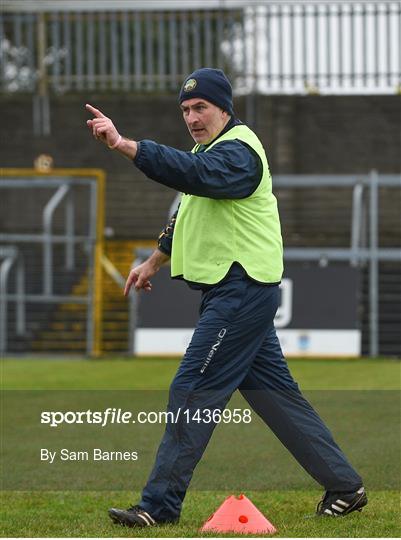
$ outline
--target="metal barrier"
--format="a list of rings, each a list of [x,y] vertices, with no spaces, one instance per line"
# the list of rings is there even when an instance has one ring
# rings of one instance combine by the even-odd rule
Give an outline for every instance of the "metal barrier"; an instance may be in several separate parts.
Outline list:
[[[372,357],[379,355],[379,261],[388,261],[401,262],[401,251],[400,247],[388,248],[380,248],[378,244],[379,209],[379,187],[401,188],[401,175],[379,175],[376,171],[372,171],[367,177],[356,177],[352,175],[276,175],[273,180],[273,189],[288,188],[317,188],[328,187],[336,188],[347,187],[352,188],[352,211],[350,227],[350,247],[336,248],[319,247],[311,248],[302,247],[296,248],[284,248],[284,261],[319,261],[321,265],[326,265],[331,261],[347,261],[354,266],[363,263],[369,263],[369,353]],[[138,293],[131,291],[130,318],[129,353],[135,354],[135,330],[137,323]],[[151,250],[137,250],[133,266],[138,265],[150,255]],[[367,217],[369,224],[369,237],[368,246],[364,243]],[[369,197],[369,208],[365,203],[363,196],[366,191]]]
[[[351,234],[351,251],[354,252],[350,262],[353,266],[357,266],[359,261],[358,256],[359,249],[365,245],[364,227],[366,214],[365,212],[363,196],[364,196],[364,187],[363,183],[358,182],[353,189],[352,217]]]
[[[5,260],[0,268],[0,349],[3,354],[6,350],[7,322],[7,301],[17,302],[17,332],[23,334],[25,330],[25,304],[30,303],[79,303],[87,305],[87,352],[94,355],[99,354],[101,347],[101,276],[102,266],[120,287],[124,286],[125,280],[106,257],[102,256],[104,179],[102,171],[55,170],[45,177],[31,170],[17,171],[4,169],[0,187],[23,187],[35,185],[45,187],[51,186],[57,190],[46,206],[42,220],[44,229],[42,234],[0,234],[0,241],[9,243],[24,242],[42,244],[44,253],[48,252],[43,261],[53,261],[52,251],[54,244],[64,245],[64,257],[67,267],[74,266],[74,247],[80,243],[88,247],[88,279],[89,287],[87,296],[64,296],[55,294],[52,285],[52,268],[49,274],[51,281],[44,288],[42,294],[27,294],[24,290],[23,266],[21,256],[17,273],[17,290],[14,295],[7,290],[8,277],[12,264],[19,259],[16,248],[0,249],[0,254]],[[350,222],[350,247],[286,248],[284,254],[285,260],[318,261],[324,265],[332,261],[348,261],[351,265],[369,264],[369,352],[371,356],[377,356],[379,349],[378,315],[379,311],[379,261],[401,262],[401,251],[399,247],[380,248],[379,243],[379,187],[401,188],[401,177],[397,175],[379,175],[373,170],[369,176],[292,175],[274,176],[273,189],[288,188],[351,188],[352,210]],[[88,186],[90,191],[89,215],[91,215],[88,235],[78,235],[71,224],[65,228],[65,234],[54,234],[52,228],[54,211],[70,193],[75,184]],[[138,293],[132,292],[129,300],[130,328],[128,352],[135,353],[135,329],[137,325]],[[149,250],[136,250],[134,267],[149,255]],[[73,216],[74,210],[68,209],[68,198],[64,224]],[[366,235],[367,221],[369,226],[369,236]],[[28,179],[30,175],[37,177]]]
[[[7,311],[8,295],[8,282],[9,274],[14,264],[16,264],[16,293],[15,297],[16,309],[16,334],[22,337],[26,331],[26,314],[25,275],[25,270],[23,258],[17,247],[13,246],[0,246],[0,259],[3,259],[0,268],[0,355],[3,355],[7,349],[7,327],[8,315]]]
[[[129,354],[136,355],[136,329],[138,325],[139,293],[134,289],[136,288],[131,288],[129,295],[129,325],[128,346],[128,350]],[[140,264],[150,256],[153,250],[146,248],[143,248],[134,250],[134,260],[131,268],[134,268]]]
[[[45,207],[43,213],[43,293],[47,295],[51,295],[53,291],[53,260],[52,227],[53,216],[55,211],[58,206],[70,191],[71,184],[62,184],[57,190]],[[70,196],[66,207],[65,224],[66,267],[71,271],[74,267],[75,254],[74,247],[74,206],[73,201]]]
[[[329,261],[348,261],[352,264],[363,262],[369,262],[369,305],[370,341],[369,352],[370,356],[377,356],[379,352],[379,333],[378,329],[379,297],[379,261],[401,261],[401,248],[378,248],[379,203],[378,188],[382,186],[401,188],[401,175],[379,175],[376,171],[372,171],[368,177],[356,180],[354,176],[320,176],[316,177],[303,175],[291,176],[276,176],[274,180],[274,187],[337,187],[354,186],[353,198],[354,202],[351,235],[351,247],[347,249],[329,248],[288,248],[283,252],[286,260],[317,260],[325,263]],[[361,201],[362,191],[362,186],[369,190],[369,247],[360,247],[361,231],[364,223],[363,218],[364,214]]]
[[[101,260],[103,248],[104,198],[104,172],[97,170],[55,169],[46,175],[30,169],[3,169],[0,181],[0,188],[16,189],[20,190],[30,188],[58,188],[43,209],[42,216],[43,234],[0,233],[0,241],[9,243],[42,244],[43,252],[43,273],[42,294],[24,294],[25,303],[52,303],[59,304],[66,303],[87,304],[86,352],[95,356],[100,354],[101,332],[102,287],[101,282]],[[75,263],[74,247],[80,244],[85,246],[88,256],[88,290],[86,295],[67,295],[55,294],[53,288],[53,248],[54,244],[63,244],[65,248],[65,265],[68,270],[73,270]],[[86,235],[76,235],[74,228],[74,203],[70,195],[74,186],[86,186],[89,191],[88,213],[89,217],[89,229]],[[65,212],[65,235],[53,234],[52,227],[54,212],[65,197],[67,201]],[[1,296],[2,306],[9,300],[20,300],[22,292],[17,289],[17,296],[9,294],[6,287],[2,282]],[[6,280],[10,264],[9,262],[4,273]],[[4,314],[5,325],[7,325],[7,310]]]
[[[135,342],[135,330],[137,326],[138,296],[138,294],[133,287],[129,293],[128,302],[129,321],[128,340],[128,346],[127,350],[129,354],[136,355]],[[105,271],[121,289],[125,288],[126,279],[122,276],[118,270],[108,258],[104,254],[102,257],[102,266]],[[152,249],[141,248],[134,251],[135,259],[131,267],[132,268],[136,267],[152,253]]]
[[[334,2],[310,0],[288,1],[217,0],[177,2],[153,1],[110,2],[94,0],[33,2],[28,0],[3,1],[0,29],[2,64],[2,90],[8,92],[27,91],[37,93],[37,110],[46,116],[46,103],[42,100],[49,92],[118,90],[128,92],[176,91],[185,76],[200,66],[211,65],[226,69],[233,81],[238,92],[296,93],[394,93],[400,90],[400,2],[387,0],[338,1]]]

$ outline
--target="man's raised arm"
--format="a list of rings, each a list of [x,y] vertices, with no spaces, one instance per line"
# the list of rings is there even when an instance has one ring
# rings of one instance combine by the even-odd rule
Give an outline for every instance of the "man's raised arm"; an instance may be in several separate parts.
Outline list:
[[[138,146],[136,141],[130,140],[125,138],[118,132],[111,119],[107,117],[98,109],[89,104],[86,104],[86,108],[94,117],[92,120],[87,120],[87,124],[96,140],[99,140],[108,146],[111,150],[116,150],[129,159],[134,159],[137,153]]]

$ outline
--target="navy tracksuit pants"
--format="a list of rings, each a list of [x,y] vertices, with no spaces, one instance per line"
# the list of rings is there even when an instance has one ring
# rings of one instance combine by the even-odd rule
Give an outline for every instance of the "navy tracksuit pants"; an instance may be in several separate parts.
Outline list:
[[[279,287],[262,285],[249,279],[239,265],[234,265],[224,281],[203,293],[200,311],[200,319],[170,389],[168,411],[189,410],[191,414],[206,409],[224,409],[233,392],[238,389],[251,406],[310,475],[328,491],[346,491],[359,488],[363,481],[351,466],[320,418],[303,396],[289,371],[276,334],[273,321],[278,305]],[[168,423],[159,448],[155,463],[139,504],[158,521],[170,521],[178,518],[184,497],[194,470],[206,447],[216,423],[189,422],[182,414],[178,423]]]

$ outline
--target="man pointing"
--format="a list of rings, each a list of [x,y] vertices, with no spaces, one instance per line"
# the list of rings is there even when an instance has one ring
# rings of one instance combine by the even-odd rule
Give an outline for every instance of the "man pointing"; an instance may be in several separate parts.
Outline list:
[[[147,177],[183,193],[180,207],[159,237],[158,247],[148,259],[129,273],[125,289],[126,296],[131,287],[151,291],[151,277],[171,258],[171,277],[185,280],[189,286],[202,291],[199,322],[170,388],[168,410],[174,412],[180,408],[191,412],[224,409],[233,392],[238,389],[253,408],[310,475],[325,488],[326,492],[317,509],[318,514],[334,516],[345,515],[366,505],[367,501],[361,478],[349,463],[327,428],[314,410],[301,394],[287,367],[274,327],[274,317],[278,306],[279,286],[283,271],[281,230],[276,200],[272,192],[272,182],[264,149],[257,136],[234,116],[231,85],[221,69],[201,68],[187,77],[179,93],[179,102],[185,123],[196,144],[191,152],[185,152],[147,140],[137,141],[121,136],[111,120],[91,105],[86,107],[95,117],[87,122],[95,137],[131,160]],[[157,454],[155,464],[138,505],[122,510],[111,508],[109,513],[114,522],[129,526],[144,526],[178,521],[182,503],[194,470],[204,451],[215,427],[214,423],[182,422],[168,424]]]

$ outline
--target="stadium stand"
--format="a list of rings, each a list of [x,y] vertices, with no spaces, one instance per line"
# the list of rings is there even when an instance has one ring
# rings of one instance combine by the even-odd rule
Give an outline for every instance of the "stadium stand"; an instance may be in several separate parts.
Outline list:
[[[306,188],[288,189],[281,188],[276,190],[282,218],[285,247],[347,247],[350,242],[351,205],[351,190],[347,188],[325,189],[310,189]],[[28,334],[23,339],[15,334],[15,304],[9,303],[9,352],[33,351],[37,352],[84,353],[86,348],[86,306],[70,303],[53,306],[41,304],[28,304]],[[381,262],[379,276],[379,320],[380,354],[394,356],[400,355],[399,340],[399,330],[401,323],[401,286],[399,263]],[[123,298],[121,288],[107,273],[103,271],[103,304],[102,319],[103,323],[102,350],[106,353],[126,353],[128,341],[128,302]],[[59,294],[82,295],[87,294],[88,282],[84,258],[77,256],[79,263],[72,273],[65,270],[62,251],[60,247],[55,250],[54,265],[55,287]],[[381,188],[381,206],[387,210],[382,215],[379,244],[384,247],[401,247],[398,234],[399,200],[389,188]],[[134,247],[152,246],[152,241],[119,240],[107,240],[105,244],[105,254],[123,277],[127,276],[134,257]],[[361,265],[360,313],[362,332],[362,352],[367,355],[369,348],[369,298],[368,291],[369,269],[367,265]],[[41,251],[39,247],[27,246],[23,249],[24,259],[30,263],[26,290],[32,294],[39,292],[42,284],[42,266]],[[16,285],[10,282],[11,290]]]
[[[105,224],[110,234],[105,246],[105,253],[122,276],[127,276],[136,242],[155,242],[176,193],[146,179],[141,173],[120,157],[98,148],[86,132],[84,103],[90,99],[116,121],[122,133],[139,139],[148,138],[186,150],[191,147],[187,132],[178,121],[176,93],[183,77],[201,62],[223,67],[235,83],[237,115],[256,130],[267,150],[273,179],[280,175],[355,175],[356,180],[376,169],[379,175],[400,174],[400,78],[391,45],[399,43],[399,5],[395,2],[343,2],[333,3],[282,2],[274,6],[262,1],[252,12],[247,2],[236,2],[235,10],[223,5],[209,10],[202,2],[190,1],[195,10],[166,10],[162,1],[156,11],[147,10],[147,2],[134,2],[126,13],[110,5],[108,12],[100,12],[94,1],[74,2],[74,9],[65,2],[61,11],[57,2],[38,3],[15,0],[5,3],[0,25],[5,69],[1,73],[0,99],[3,126],[12,126],[1,145],[3,167],[30,167],[39,154],[48,153],[56,167],[98,167],[107,173]],[[277,188],[285,247],[349,247],[352,212],[352,188]],[[85,305],[69,302],[63,304],[27,303],[27,335],[17,335],[15,303],[8,301],[8,352],[86,352],[88,339],[87,316]],[[401,356],[401,281],[400,261],[379,261],[379,354]],[[103,271],[102,351],[126,352],[128,324],[127,306],[119,286]],[[2,233],[41,232],[38,211],[46,200],[47,194],[28,195],[22,200],[10,190],[4,195],[0,223]],[[55,246],[53,266],[57,294],[72,297],[89,295],[91,282],[88,278],[87,252],[77,247],[75,268],[66,271],[61,246]],[[400,248],[400,189],[379,187],[379,248]],[[26,293],[39,294],[43,276],[41,246],[17,244],[27,267]],[[358,293],[362,334],[362,354],[370,353],[370,315],[369,263],[361,263],[361,287]],[[373,19],[378,23],[370,26],[371,48],[355,45],[345,31],[349,23],[366,30]],[[76,200],[76,220],[84,226],[88,212],[78,193]],[[284,62],[283,50],[311,51],[311,59],[299,54]],[[250,48],[247,36],[271,36],[268,52],[264,39],[256,39]],[[342,62],[341,43],[349,43],[347,62]],[[11,272],[8,291],[15,292],[16,274]],[[263,58],[263,69],[251,60],[249,54]],[[333,39],[326,41],[322,26],[331,29]],[[362,247],[369,245],[369,231],[366,225]],[[297,43],[294,32],[288,32],[288,24],[298,25]],[[314,35],[323,40],[318,46],[311,40]],[[61,227],[60,216],[56,216],[54,228]],[[243,53],[238,65],[238,42]],[[34,38],[38,38],[39,50],[35,50]],[[162,30],[165,40],[157,40]],[[392,31],[382,32],[385,24]]]

